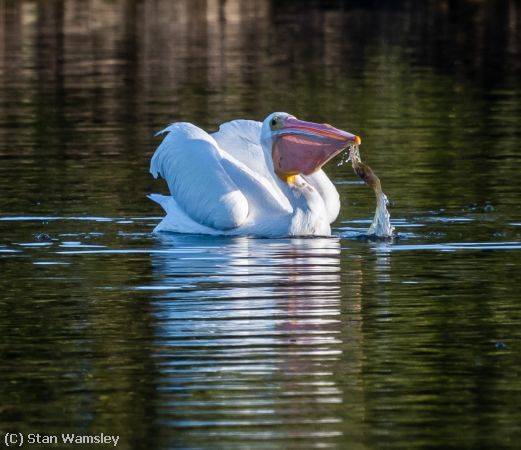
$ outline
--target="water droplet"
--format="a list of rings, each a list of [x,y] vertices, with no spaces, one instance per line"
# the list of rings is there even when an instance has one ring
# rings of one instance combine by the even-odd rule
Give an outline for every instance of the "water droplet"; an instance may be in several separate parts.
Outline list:
[[[33,235],[37,241],[50,241],[53,239],[46,233],[37,233]]]

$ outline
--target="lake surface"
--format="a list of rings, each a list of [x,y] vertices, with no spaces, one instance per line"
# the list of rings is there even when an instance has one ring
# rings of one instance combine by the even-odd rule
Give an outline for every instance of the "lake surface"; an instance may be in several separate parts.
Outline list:
[[[56,435],[63,433],[119,435],[121,449],[216,448],[460,449],[519,448],[521,440],[521,151],[521,6],[517,1],[367,2],[101,0],[39,1],[0,0],[0,431]],[[380,177],[392,204],[391,217],[399,236],[392,241],[369,241],[359,238],[373,219],[374,199],[370,190],[356,179],[349,165],[325,167],[341,194],[342,210],[331,238],[309,239],[222,238],[150,233],[163,214],[145,195],[167,189],[148,174],[149,158],[160,141],[153,133],[172,121],[183,120],[214,130],[223,121],[241,117],[261,120],[277,109],[307,120],[324,121],[362,136],[361,155]]]

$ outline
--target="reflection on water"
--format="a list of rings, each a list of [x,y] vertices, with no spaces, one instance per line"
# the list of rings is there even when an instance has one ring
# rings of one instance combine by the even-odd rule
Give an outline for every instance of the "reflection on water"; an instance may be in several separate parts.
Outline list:
[[[2,366],[0,373],[3,403],[0,412],[4,427],[30,432],[37,427],[47,432],[120,433],[125,449],[137,445],[155,448],[188,447],[211,448],[217,438],[224,447],[293,448],[358,446],[403,448],[404,443],[429,441],[443,447],[458,438],[465,446],[482,428],[479,410],[490,424],[487,442],[494,446],[516,433],[518,396],[519,320],[516,284],[508,282],[519,276],[515,262],[521,244],[513,242],[508,245],[438,243],[437,248],[420,237],[392,243],[331,238],[278,240],[177,235],[154,236],[141,230],[153,227],[160,219],[96,217],[86,220],[45,217],[46,221],[5,217],[0,222],[4,235],[17,223],[19,240],[0,247],[4,269],[0,284],[4,296],[0,305],[7,312],[0,317]],[[46,236],[30,235],[45,224]],[[429,217],[421,225],[428,229]]]
[[[254,441],[270,441],[289,440],[305,444],[305,439],[318,437],[325,443],[342,434],[341,419],[336,413],[336,404],[342,403],[342,391],[332,376],[342,357],[340,309],[341,305],[340,245],[337,239],[262,240],[242,239],[224,240],[174,236],[161,238],[161,248],[168,246],[178,250],[171,254],[165,253],[154,254],[152,264],[158,283],[144,287],[157,291],[153,304],[156,321],[157,362],[160,372],[158,387],[162,394],[160,406],[162,424],[185,430],[180,438],[185,444],[203,442],[210,436],[218,437],[225,447],[246,435]]]
[[[520,439],[520,313],[521,201],[518,178],[521,112],[520,3],[514,0],[397,2],[186,0],[0,0],[0,430],[32,433],[120,434],[120,448],[515,448]],[[286,110],[308,120],[325,121],[363,136],[363,158],[380,176],[392,203],[391,216],[399,237],[387,242],[356,240],[370,225],[375,203],[370,190],[356,181],[349,166],[325,166],[340,193],[343,207],[331,239],[251,240],[150,234],[162,213],[145,195],[160,190],[148,173],[149,157],[158,143],[152,134],[171,121],[183,119],[211,129],[224,120],[240,117],[261,119],[273,110]]]

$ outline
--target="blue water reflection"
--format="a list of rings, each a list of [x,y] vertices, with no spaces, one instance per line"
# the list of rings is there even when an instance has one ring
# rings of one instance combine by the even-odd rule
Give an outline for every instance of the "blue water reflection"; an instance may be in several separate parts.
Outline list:
[[[153,253],[153,271],[156,277],[152,290],[157,292],[153,303],[156,318],[157,360],[161,379],[158,385],[162,392],[160,409],[162,422],[179,430],[192,444],[194,439],[217,435],[233,440],[248,432],[253,438],[263,440],[319,436],[326,440],[341,435],[340,419],[333,406],[342,402],[342,391],[333,378],[342,353],[340,312],[341,297],[340,242],[337,238],[276,240],[238,238],[215,239],[196,236],[161,235],[161,249],[170,248],[173,252]]]

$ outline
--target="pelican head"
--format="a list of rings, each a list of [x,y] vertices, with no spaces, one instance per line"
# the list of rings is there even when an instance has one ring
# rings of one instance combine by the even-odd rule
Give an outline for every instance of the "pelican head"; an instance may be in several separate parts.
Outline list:
[[[289,114],[282,112],[277,112],[269,115],[263,122],[261,134],[261,143],[266,150],[270,151],[275,173],[284,181],[289,182],[298,174],[309,175],[317,171],[332,158],[351,145],[358,145],[362,142],[359,136],[337,129],[328,124],[319,124],[300,120]]]

